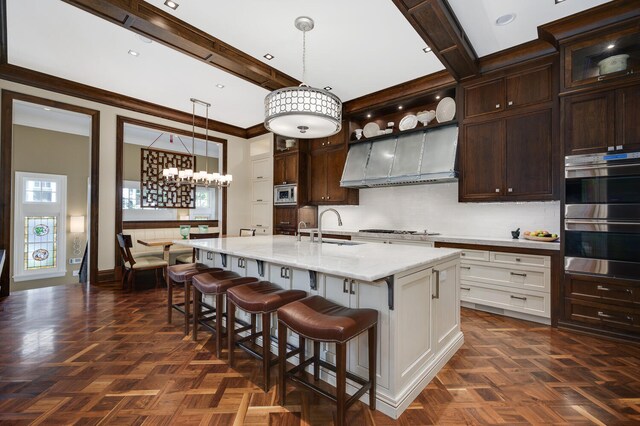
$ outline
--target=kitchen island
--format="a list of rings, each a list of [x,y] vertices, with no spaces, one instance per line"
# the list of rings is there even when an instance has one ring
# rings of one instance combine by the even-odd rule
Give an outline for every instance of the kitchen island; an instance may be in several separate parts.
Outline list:
[[[196,248],[198,262],[270,281],[283,287],[305,290],[309,294],[316,294],[348,307],[376,309],[379,313],[378,333],[377,406],[380,411],[395,419],[401,414],[461,346],[464,340],[460,329],[459,250],[451,249],[384,245],[377,243],[357,243],[346,241],[326,240],[321,244],[286,236],[265,236],[248,238],[197,239],[179,243]],[[367,337],[365,333],[349,344],[348,370],[363,377],[368,376]],[[322,357],[331,363],[335,362],[334,344],[323,344],[321,351]],[[324,370],[321,379],[335,385],[333,373]],[[291,344],[297,345],[297,336],[291,335],[288,339]],[[347,393],[353,393],[357,388],[348,384]],[[276,346],[272,343],[272,350],[276,353]]]

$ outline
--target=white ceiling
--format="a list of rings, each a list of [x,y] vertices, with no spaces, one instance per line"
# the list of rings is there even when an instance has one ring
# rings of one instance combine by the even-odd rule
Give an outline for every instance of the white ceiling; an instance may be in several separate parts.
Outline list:
[[[316,22],[316,28],[307,35],[307,83],[316,87],[332,86],[333,92],[345,101],[444,69],[434,54],[422,52],[425,44],[390,0],[280,0],[276,2],[261,0],[222,1],[200,0],[178,0],[181,6],[175,11],[163,6],[164,0],[147,0],[166,11],[285,73],[302,81],[302,35],[292,24],[299,15],[310,15]],[[145,43],[134,33],[58,0],[7,0],[9,61],[13,64],[191,113],[190,97],[195,97],[214,104],[209,114],[213,119],[242,127],[248,127],[263,121],[263,102],[266,90],[157,43]],[[551,0],[448,0],[480,57],[537,38],[537,26],[606,2],[606,0],[567,0],[557,5]],[[504,27],[495,26],[495,19],[507,13],[516,13],[516,20]],[[141,54],[137,58],[127,54],[131,48]],[[262,57],[267,53],[275,55],[270,62]],[[204,116],[204,110],[199,106],[196,114]],[[215,84],[224,84],[224,89],[217,88]]]
[[[302,34],[293,24],[298,16],[310,16],[315,22],[315,28],[307,34],[307,84],[321,88],[328,86],[345,102],[352,99],[444,69],[433,53],[426,53],[422,50],[426,45],[391,0],[280,0],[276,1],[254,0],[230,1],[190,0],[176,0],[181,5],[174,11],[163,5],[164,0],[146,0],[152,4],[254,57],[295,78],[302,81]],[[262,57],[269,52],[276,57],[269,61]]]
[[[208,153],[205,149],[205,140],[196,138],[194,145],[190,136],[181,134],[177,135],[135,125],[125,124],[124,133],[124,143],[138,145],[148,147],[153,143],[151,148],[186,153],[191,153],[194,151],[193,147],[195,144],[195,153],[198,155],[205,155],[205,152],[210,157],[219,157],[220,151],[220,144],[215,142],[208,141]]]
[[[537,27],[542,25],[610,1],[611,0],[566,0],[557,4],[552,0],[448,0],[453,11],[466,33],[479,57],[485,56],[532,40],[537,39]],[[495,25],[496,18],[511,13],[515,13],[517,18],[509,24],[504,26]]]

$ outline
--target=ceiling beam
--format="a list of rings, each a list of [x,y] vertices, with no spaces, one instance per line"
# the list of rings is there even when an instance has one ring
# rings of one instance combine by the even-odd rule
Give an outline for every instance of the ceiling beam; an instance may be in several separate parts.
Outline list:
[[[67,3],[106,20],[167,46],[224,71],[269,90],[275,90],[280,88],[300,85],[299,81],[251,56],[158,8],[142,0],[62,0]]]
[[[393,2],[454,78],[458,81],[473,76],[478,73],[477,56],[457,19],[451,10],[446,0],[393,0]]]

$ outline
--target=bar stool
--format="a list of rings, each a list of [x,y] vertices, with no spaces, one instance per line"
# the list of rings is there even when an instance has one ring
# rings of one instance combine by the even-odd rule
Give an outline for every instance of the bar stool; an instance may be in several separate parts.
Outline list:
[[[188,336],[189,332],[190,306],[191,302],[190,294],[191,278],[195,275],[207,272],[223,272],[222,268],[212,268],[206,265],[197,263],[174,265],[167,267],[166,280],[168,293],[167,314],[167,319],[168,323],[172,323],[172,310],[174,309],[184,314],[185,318],[184,329],[184,334]],[[183,284],[184,288],[184,303],[173,303],[173,284]]]
[[[250,277],[241,277],[236,273],[230,272],[236,276],[225,277],[222,273],[215,272],[196,275],[192,278],[194,306],[193,325],[192,339],[197,342],[197,333],[199,324],[207,328],[215,334],[216,344],[216,357],[221,358],[222,338],[226,333],[223,334],[222,318],[227,316],[224,304],[224,297],[227,293],[228,289],[241,285],[260,282],[258,278]],[[215,296],[215,307],[203,302],[201,297],[205,295]],[[215,327],[212,327],[209,322],[215,320]],[[206,313],[202,314],[202,307],[207,309]],[[229,327],[229,320],[227,317],[227,330]]]
[[[305,361],[305,353],[301,352],[299,365],[286,371],[286,359],[279,358],[279,392],[281,405],[286,405],[286,377],[337,403],[337,425],[345,425],[346,410],[366,392],[369,391],[369,407],[374,412],[376,403],[376,382],[377,328],[378,312],[373,309],[353,309],[344,307],[319,296],[312,296],[278,308],[278,343],[279,351],[283,350],[288,329],[298,334],[300,338],[313,340],[314,348],[314,356]],[[369,378],[366,380],[346,371],[347,355],[347,342],[368,330],[368,344]],[[336,373],[336,395],[334,396],[304,378],[304,369],[313,362],[314,381],[319,380],[320,366]],[[320,342],[331,342],[336,344],[336,366],[320,360]],[[354,395],[347,399],[346,382],[347,378],[363,386]],[[303,374],[298,376],[299,371]]]
[[[306,292],[301,290],[286,290],[268,281],[263,281],[258,283],[242,285],[228,289],[227,294],[227,322],[233,326],[228,329],[228,342],[229,354],[228,363],[232,368],[234,363],[234,349],[236,344],[248,353],[258,359],[262,360],[264,380],[264,390],[268,392],[270,381],[270,367],[278,363],[278,358],[271,360],[270,342],[271,314],[284,305],[306,297]],[[235,329],[235,315],[236,307],[251,314],[251,325]],[[304,350],[304,346],[286,353],[287,346],[285,337],[284,347],[279,354],[279,358],[288,358]],[[262,337],[262,353],[248,346],[244,342],[255,343],[258,337]],[[261,314],[262,322],[262,332],[256,332],[256,314]],[[235,340],[238,334],[251,329],[250,334]]]

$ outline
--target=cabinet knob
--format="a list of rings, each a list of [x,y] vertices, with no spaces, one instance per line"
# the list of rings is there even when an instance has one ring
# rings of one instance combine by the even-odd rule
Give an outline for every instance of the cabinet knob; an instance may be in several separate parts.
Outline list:
[[[327,145],[330,145],[331,142],[329,141],[328,140]]]
[[[320,198],[323,200],[326,198],[323,196]]]
[[[513,101],[508,101],[508,106],[512,106],[513,105]]]
[[[328,200],[331,198],[328,196],[326,196],[326,199]]]
[[[500,191],[499,187],[498,189],[497,187],[495,190],[496,193],[499,193]]]
[[[508,192],[511,192],[509,193],[513,192],[513,188],[508,188]]]
[[[322,143],[322,146],[325,146],[325,143]]]
[[[501,105],[500,104],[496,104],[496,109],[499,109]]]

